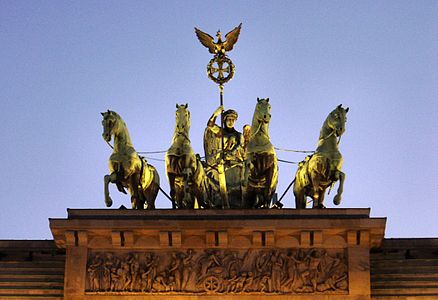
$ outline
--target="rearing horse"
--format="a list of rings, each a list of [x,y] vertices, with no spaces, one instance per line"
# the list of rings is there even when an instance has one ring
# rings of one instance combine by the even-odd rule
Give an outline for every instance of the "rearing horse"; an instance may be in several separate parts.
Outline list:
[[[155,201],[159,188],[160,181],[158,173],[154,167],[148,164],[145,158],[139,156],[135,150],[132,143],[125,123],[122,119],[116,112],[108,110],[107,112],[101,113],[103,117],[102,126],[103,124],[103,139],[109,143],[114,136],[114,143],[113,152],[109,159],[109,166],[110,174],[104,176],[104,184],[105,202],[108,208],[112,205],[112,200],[109,195],[109,191],[108,186],[110,182],[116,184],[119,191],[126,194],[125,188],[127,188],[131,196],[131,200],[132,208],[139,209],[155,209]]]
[[[306,157],[304,161],[300,162],[295,176],[294,189],[296,208],[306,208],[307,202],[307,197],[313,198],[313,208],[325,208],[324,203],[325,190],[339,180],[339,187],[333,201],[335,205],[340,205],[345,175],[341,170],[343,159],[338,147],[340,139],[345,130],[346,116],[349,108],[344,109],[341,104],[328,115],[321,129],[317,148],[314,154]]]
[[[172,144],[166,153],[165,160],[166,172],[170,187],[170,195],[172,199],[174,208],[194,208],[195,204],[195,197],[200,207],[210,207],[207,203],[208,197],[207,179],[199,157],[193,151],[189,137],[190,123],[190,113],[188,109],[188,104],[182,105],[176,104],[176,125],[172,141]]]
[[[278,181],[278,164],[275,149],[270,141],[269,132],[269,124],[271,117],[270,111],[271,107],[269,103],[269,98],[263,99],[258,98],[253,117],[248,144],[246,151],[246,168],[245,172],[246,184],[245,201],[244,208],[269,208],[273,196],[275,192]]]

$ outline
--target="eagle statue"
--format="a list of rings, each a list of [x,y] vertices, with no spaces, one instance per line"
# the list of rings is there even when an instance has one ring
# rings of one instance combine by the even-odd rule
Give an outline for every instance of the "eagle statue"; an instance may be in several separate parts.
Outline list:
[[[195,27],[195,32],[201,44],[208,48],[209,52],[218,56],[223,57],[225,56],[227,51],[231,51],[234,45],[237,41],[241,30],[242,23],[241,23],[231,31],[225,35],[225,41],[222,40],[221,31],[219,30],[216,35],[217,39],[217,42],[214,42],[214,38],[208,34]]]

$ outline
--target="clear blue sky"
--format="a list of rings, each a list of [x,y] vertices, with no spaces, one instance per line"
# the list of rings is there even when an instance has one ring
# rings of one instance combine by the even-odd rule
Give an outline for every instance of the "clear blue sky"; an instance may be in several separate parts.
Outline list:
[[[342,207],[371,207],[371,216],[388,217],[386,237],[438,237],[438,1],[82,1],[2,1],[0,5],[0,108],[2,115],[0,166],[0,239],[51,239],[47,218],[66,217],[66,208],[103,208],[103,177],[107,172],[107,161],[111,151],[101,136],[101,112],[110,109],[119,112],[127,124],[137,151],[165,150],[170,146],[174,125],[175,103],[189,103],[192,117],[191,139],[194,150],[202,154],[202,137],[205,124],[219,103],[217,87],[207,78],[205,68],[211,56],[193,35],[195,26],[213,35],[219,28],[225,33],[243,21],[241,36],[230,56],[236,67],[235,77],[225,88],[225,106],[239,111],[237,129],[250,122],[257,97],[270,97],[272,105],[271,136],[276,147],[309,150],[315,149],[320,128],[327,114],[340,103],[350,107],[346,131],[339,146],[344,156],[345,188]],[[277,190],[281,194],[294,176],[296,165],[280,164],[280,179]],[[114,207],[129,206],[129,197],[120,194],[111,186]],[[163,162],[149,160],[158,168],[164,190],[168,191]],[[279,152],[278,158],[296,161],[303,159],[304,155]],[[160,207],[170,207],[170,203],[160,194],[156,204]],[[293,193],[289,193],[284,201],[287,207],[294,207]],[[325,203],[333,208],[331,194]],[[160,160],[165,155],[154,155]]]

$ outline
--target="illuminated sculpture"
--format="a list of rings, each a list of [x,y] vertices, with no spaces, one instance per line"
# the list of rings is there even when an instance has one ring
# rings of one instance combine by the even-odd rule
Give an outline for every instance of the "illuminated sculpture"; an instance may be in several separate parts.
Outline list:
[[[196,199],[199,207],[210,207],[207,203],[209,200],[207,193],[208,188],[205,174],[201,162],[192,149],[189,137],[190,123],[190,113],[188,109],[188,104],[182,105],[176,104],[176,124],[171,146],[166,153],[165,159],[166,171],[170,186],[170,195],[174,204],[173,206],[177,208],[194,208]]]
[[[339,187],[333,201],[336,205],[340,205],[345,175],[341,170],[343,159],[338,147],[340,139],[345,130],[346,116],[349,108],[344,109],[340,104],[327,117],[321,129],[317,148],[314,154],[308,157],[299,164],[295,178],[294,189],[296,208],[306,208],[307,201],[307,197],[313,198],[313,208],[324,208],[324,197],[327,187],[331,187],[335,182],[339,180]]]
[[[105,203],[109,208],[112,204],[112,200],[109,195],[109,191],[108,187],[109,183],[115,183],[120,192],[126,193],[125,188],[127,188],[131,196],[131,200],[132,208],[139,209],[154,209],[156,196],[159,190],[160,183],[159,176],[155,168],[147,163],[146,159],[138,155],[133,146],[125,123],[122,119],[116,112],[108,110],[107,112],[101,113],[103,117],[102,126],[103,124],[103,139],[109,143],[114,136],[114,142],[113,151],[109,159],[109,166],[110,174],[104,176],[104,185]]]

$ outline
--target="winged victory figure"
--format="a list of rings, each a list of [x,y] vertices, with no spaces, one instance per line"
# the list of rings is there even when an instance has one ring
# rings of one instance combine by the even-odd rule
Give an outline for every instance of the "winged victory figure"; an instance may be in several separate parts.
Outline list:
[[[214,42],[214,38],[208,34],[195,27],[195,32],[201,44],[208,48],[209,52],[216,55],[221,56],[225,56],[225,53],[232,50],[234,45],[237,41],[241,30],[242,23],[241,23],[231,31],[225,35],[225,41],[223,41],[220,30],[216,33],[217,41],[218,42]]]

